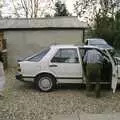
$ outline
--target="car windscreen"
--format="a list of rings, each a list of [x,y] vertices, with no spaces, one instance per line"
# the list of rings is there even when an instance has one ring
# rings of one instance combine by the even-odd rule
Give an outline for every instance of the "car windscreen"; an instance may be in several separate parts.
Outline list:
[[[39,61],[48,53],[49,49],[49,48],[42,50],[41,52],[34,55],[30,57],[25,59],[26,61],[37,62]]]

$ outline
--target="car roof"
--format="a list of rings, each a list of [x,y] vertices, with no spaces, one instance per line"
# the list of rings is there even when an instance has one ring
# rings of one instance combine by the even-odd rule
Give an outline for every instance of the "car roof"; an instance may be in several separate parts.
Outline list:
[[[55,45],[51,45],[51,48],[76,48],[77,46],[70,44],[72,45],[64,44],[59,44]]]
[[[86,45],[82,46],[78,46],[81,48],[91,48],[100,49],[98,46]]]
[[[89,48],[92,49],[90,48],[101,49],[99,47],[90,45],[71,45],[65,44],[61,45],[57,44],[58,45],[51,45],[51,48],[87,48],[85,49]]]
[[[98,40],[102,41],[101,40],[104,41],[106,41],[104,39],[100,38],[89,38],[85,40],[88,41],[86,40],[91,41],[100,41]]]

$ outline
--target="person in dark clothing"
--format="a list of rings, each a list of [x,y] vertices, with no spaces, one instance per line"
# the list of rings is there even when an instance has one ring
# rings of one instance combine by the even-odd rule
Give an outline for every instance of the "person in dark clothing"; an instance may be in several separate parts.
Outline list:
[[[87,77],[86,82],[86,89],[88,97],[90,95],[91,87],[92,83],[95,83],[95,87],[96,97],[100,97],[100,88],[101,72],[103,60],[103,58],[100,52],[94,49],[90,49],[92,50],[87,50],[86,52],[83,60],[86,65],[86,79]]]

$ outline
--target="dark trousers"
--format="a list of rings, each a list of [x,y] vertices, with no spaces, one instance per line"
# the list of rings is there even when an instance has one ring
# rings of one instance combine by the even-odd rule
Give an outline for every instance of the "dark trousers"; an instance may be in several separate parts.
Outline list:
[[[103,65],[99,64],[95,63],[96,64],[87,64],[86,67],[86,75],[87,79],[86,82],[86,86],[87,94],[89,94],[89,92],[90,92],[92,88],[91,89],[92,83],[95,83],[95,89],[96,97],[100,97],[100,87],[101,73],[101,66]]]

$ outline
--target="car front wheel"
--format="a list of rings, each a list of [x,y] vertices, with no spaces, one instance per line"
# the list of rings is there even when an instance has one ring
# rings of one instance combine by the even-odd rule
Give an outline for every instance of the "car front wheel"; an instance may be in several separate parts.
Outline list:
[[[46,92],[50,91],[55,87],[56,83],[55,78],[52,76],[48,74],[44,74],[46,75],[41,75],[37,76],[36,81],[37,87],[42,91]]]

